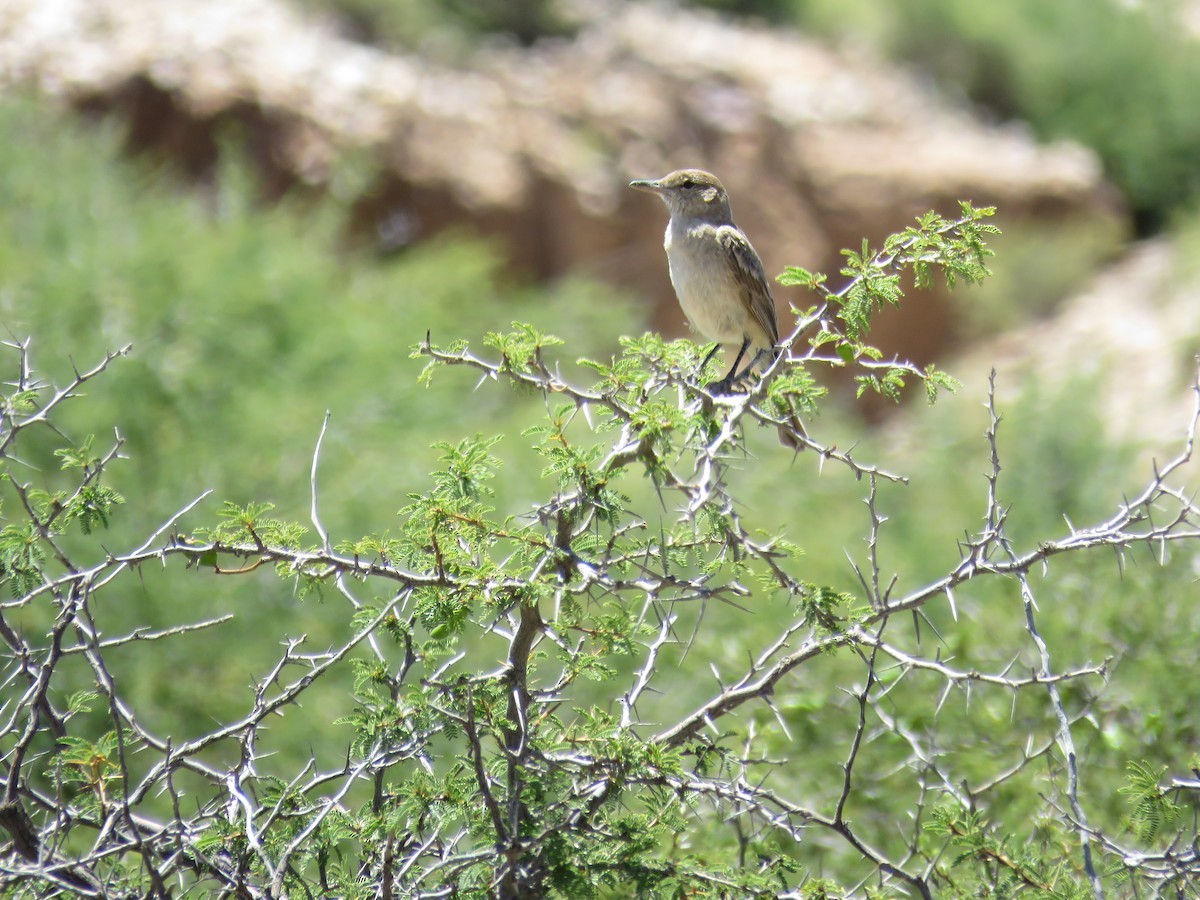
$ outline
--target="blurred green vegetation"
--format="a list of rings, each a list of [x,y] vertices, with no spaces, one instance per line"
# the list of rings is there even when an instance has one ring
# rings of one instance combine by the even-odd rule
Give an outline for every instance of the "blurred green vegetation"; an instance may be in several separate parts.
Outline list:
[[[101,445],[118,428],[128,460],[112,469],[112,484],[129,498],[103,543],[116,550],[135,546],[170,514],[207,489],[215,496],[181,527],[212,520],[220,499],[274,501],[283,517],[307,522],[311,457],[326,409],[333,414],[321,461],[322,514],[335,543],[368,532],[382,532],[436,462],[431,443],[477,433],[507,435],[494,452],[505,461],[496,499],[501,513],[520,514],[549,489],[521,432],[542,415],[542,401],[448,371],[421,388],[408,349],[426,335],[472,342],[518,318],[565,338],[564,373],[586,380],[570,363],[579,356],[609,357],[618,337],[644,328],[634,305],[605,287],[574,280],[544,290],[506,281],[496,249],[466,234],[422,244],[386,261],[338,249],[341,212],[334,201],[257,207],[247,170],[232,155],[206,193],[119,158],[119,136],[109,126],[83,127],[31,101],[8,98],[0,107],[0,224],[0,324],[11,339],[33,338],[34,362],[57,383],[127,341],[134,347],[60,422],[74,440],[95,432]],[[1124,811],[1117,792],[1128,758],[1180,767],[1196,742],[1200,681],[1179,675],[1200,627],[1190,558],[1164,547],[1165,561],[1098,554],[1055,564],[1038,578],[1040,623],[1060,670],[1118,655],[1111,684],[1088,683],[1101,697],[1079,732],[1089,806],[1104,827],[1119,829]],[[135,647],[120,657],[117,677],[153,725],[182,738],[246,708],[249,684],[289,634],[326,647],[348,631],[349,611],[337,596],[301,600],[270,576],[242,579],[147,567],[102,624],[108,635],[233,613],[235,622],[197,637]],[[988,465],[979,396],[948,397],[921,418],[914,451],[891,446],[887,431],[863,437],[861,422],[830,408],[818,424],[843,447],[860,440],[855,456],[911,475],[911,485],[884,488],[884,573],[897,572],[897,592],[913,589],[957,562],[956,540],[981,527]],[[1018,540],[1031,541],[1104,516],[1141,480],[1131,449],[1108,446],[1087,383],[1048,387],[1003,385],[1002,489]],[[862,484],[804,454],[793,459],[764,431],[735,474],[746,511],[768,533],[783,531],[806,550],[804,579],[859,593],[845,555],[862,559],[867,521]],[[896,719],[912,729],[930,728],[936,716],[978,739],[962,770],[980,779],[1020,759],[1011,737],[1029,730],[1051,738],[1052,719],[1041,701],[981,686],[941,707],[923,678],[912,676],[892,693]],[[959,592],[957,627],[947,606],[932,609],[911,635],[889,635],[896,642],[945,640],[944,658],[960,669],[997,670],[1016,658],[1018,671],[1034,663],[1015,585],[988,585]],[[709,695],[708,666],[730,675],[745,665],[747,650],[769,643],[788,614],[777,597],[756,595],[745,610],[708,608],[697,645],[664,654],[676,674],[660,702],[665,718]],[[828,681],[791,683],[776,698],[793,736],[780,744],[811,746],[802,765],[776,775],[820,797],[837,796],[842,736],[854,729],[855,705],[838,687],[832,663]],[[914,789],[902,739],[880,736],[865,748],[859,774],[878,773],[877,808],[854,811],[861,820],[910,807]],[[337,752],[351,735],[283,719],[270,740],[283,770],[315,749]],[[347,712],[346,683],[332,680],[308,697],[307,711],[329,723]],[[647,482],[633,503],[644,516],[668,515]],[[1021,783],[999,792],[1019,817]],[[49,469],[28,476],[54,484]]]
[[[477,339],[517,318],[551,321],[583,354],[607,353],[634,323],[634,306],[608,289],[572,280],[540,290],[502,278],[501,259],[490,245],[467,235],[440,239],[384,262],[338,248],[342,212],[334,203],[281,203],[270,209],[257,208],[247,170],[234,159],[221,167],[211,192],[196,191],[118,159],[116,127],[83,128],[46,110],[10,99],[0,109],[5,132],[15,137],[0,148],[0,220],[7,238],[0,247],[0,319],[9,337],[35,336],[34,356],[54,380],[129,342],[134,352],[105,379],[105,391],[80,408],[79,428],[118,425],[138,466],[137,491],[163,515],[181,502],[174,479],[238,495],[269,494],[307,484],[309,463],[325,409],[334,416],[327,449],[329,488],[341,498],[333,526],[370,527],[380,490],[363,473],[385,471],[396,484],[396,506],[436,458],[427,445],[438,436],[468,427],[488,431],[528,419],[528,403],[517,397],[508,402],[455,386],[416,389],[419,364],[407,359],[412,346],[427,335]],[[336,475],[350,451],[361,471]],[[305,502],[284,511],[300,516]]]
[[[478,339],[518,318],[554,327],[579,355],[606,356],[637,324],[633,305],[610,289],[571,280],[543,289],[504,280],[495,249],[468,234],[437,240],[384,261],[339,249],[340,209],[332,202],[257,207],[248,168],[230,154],[207,193],[184,187],[168,176],[122,160],[116,126],[83,127],[66,113],[8,96],[0,105],[0,198],[0,325],[6,340],[31,340],[32,362],[44,379],[60,385],[126,343],[133,348],[56,421],[72,441],[96,433],[98,447],[107,447],[118,429],[127,461],[112,468],[111,485],[129,498],[103,542],[110,548],[133,548],[164,520],[206,490],[214,496],[181,526],[211,521],[221,500],[275,502],[280,517],[308,522],[310,466],[326,410],[333,417],[322,450],[319,484],[324,522],[334,541],[385,530],[437,461],[431,443],[478,432],[518,434],[542,409],[537,399],[492,386],[477,390],[467,374],[451,373],[427,389],[416,384],[422,364],[409,358],[410,348],[431,331],[435,339]],[[175,624],[234,611],[238,623],[191,641],[145,645],[124,656],[132,699],[159,707],[164,729],[182,731],[238,708],[250,676],[284,636],[306,634],[319,643],[348,628],[348,613],[297,599],[266,572],[257,580],[147,570],[120,609],[110,609],[109,633]],[[540,496],[539,470],[512,465],[505,472],[503,499],[519,510]],[[52,489],[61,478],[49,453],[54,437],[47,432],[32,480]],[[17,353],[0,349],[0,365],[15,373]],[[495,450],[507,462],[520,444],[510,439]],[[314,742],[349,739],[333,733],[311,736]]]

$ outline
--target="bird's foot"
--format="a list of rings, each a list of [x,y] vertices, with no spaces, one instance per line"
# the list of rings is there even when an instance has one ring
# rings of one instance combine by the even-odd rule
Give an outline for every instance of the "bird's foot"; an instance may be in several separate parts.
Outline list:
[[[711,382],[705,386],[707,391],[714,396],[735,394],[743,391],[746,387],[749,370],[735,375],[731,372],[719,380]]]

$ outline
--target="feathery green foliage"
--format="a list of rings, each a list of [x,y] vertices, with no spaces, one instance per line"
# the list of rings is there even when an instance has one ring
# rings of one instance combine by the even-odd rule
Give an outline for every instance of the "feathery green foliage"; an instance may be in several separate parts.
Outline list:
[[[989,211],[964,206],[958,221],[927,216],[877,251],[848,256],[847,285],[833,293],[825,277],[796,270],[785,276],[812,287],[818,304],[798,312],[789,352],[739,393],[714,395],[694,342],[623,338],[619,356],[581,365],[591,384],[565,379],[549,354],[565,342],[530,324],[484,334],[481,356],[465,341],[416,341],[422,390],[437,391],[463,369],[487,388],[539,397],[521,433],[541,478],[539,499],[515,512],[505,499],[501,434],[432,441],[437,466],[400,506],[388,529],[335,540],[324,516],[340,497],[320,487],[327,465],[317,449],[308,526],[257,499],[151,520],[135,543],[106,549],[119,519],[142,515],[141,498],[109,492],[123,443],[100,453],[93,438],[74,441],[50,427],[128,361],[117,353],[56,389],[36,376],[29,343],[11,346],[16,371],[0,424],[6,516],[0,569],[14,596],[0,616],[42,617],[40,630],[10,630],[14,717],[0,741],[27,788],[1,822],[13,838],[6,883],[50,894],[113,885],[136,892],[229,890],[352,896],[564,897],[843,896],[856,882],[868,896],[937,893],[1080,897],[1112,868],[1094,865],[1086,837],[1059,808],[1079,797],[1056,749],[1105,712],[1094,690],[1104,667],[1041,663],[1019,671],[982,656],[986,671],[965,668],[973,629],[942,610],[949,593],[974,617],[988,614],[975,582],[1027,579],[1034,566],[1090,545],[1068,535],[1019,552],[1008,537],[998,500],[988,506],[992,530],[970,537],[938,581],[897,588],[881,578],[882,485],[904,479],[804,432],[791,436],[867,494],[869,549],[854,586],[839,588],[784,526],[778,505],[757,513],[739,502],[737,463],[760,425],[773,432],[821,409],[827,372],[848,368],[896,393],[905,382],[924,381],[932,399],[946,376],[880,358],[864,339],[872,312],[898,299],[898,270],[981,278]],[[274,576],[323,613],[323,637],[297,636],[293,621],[252,618],[274,638],[226,719],[176,734],[132,690],[138,644],[180,648],[227,624],[221,616],[124,634],[108,624],[121,593],[164,565],[183,581],[219,586]],[[1158,480],[1112,531],[1089,532],[1091,542],[1121,546],[1187,536],[1194,510]],[[1131,768],[1137,841],[1154,843],[1168,820],[1157,769]],[[309,761],[274,752],[279,717],[343,736],[336,752],[314,739]],[[12,465],[40,455],[60,463],[52,489]],[[1180,515],[1138,538],[1144,508],[1182,502]],[[1004,818],[1007,790],[1035,817]],[[965,721],[986,721],[986,754]],[[1154,883],[1151,872],[1124,867],[1119,877]],[[939,635],[927,648],[912,612]],[[835,849],[809,847],[818,833]]]

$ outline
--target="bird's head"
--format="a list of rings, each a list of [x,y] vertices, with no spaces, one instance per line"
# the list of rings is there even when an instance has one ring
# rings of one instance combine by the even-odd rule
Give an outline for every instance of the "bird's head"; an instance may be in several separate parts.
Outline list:
[[[658,180],[643,180],[630,182],[630,187],[657,194],[664,201],[673,217],[680,216],[689,219],[719,223],[732,221],[727,192],[717,177],[700,169],[683,169],[671,173]]]

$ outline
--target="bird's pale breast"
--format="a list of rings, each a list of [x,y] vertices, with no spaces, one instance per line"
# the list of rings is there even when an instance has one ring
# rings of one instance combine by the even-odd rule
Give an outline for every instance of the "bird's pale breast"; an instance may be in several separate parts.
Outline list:
[[[756,346],[769,347],[772,343],[750,312],[739,284],[718,241],[718,226],[704,224],[678,228],[673,220],[667,227],[664,244],[667,253],[671,280],[682,308],[693,327],[707,339],[726,344],[738,344],[748,336]]]

